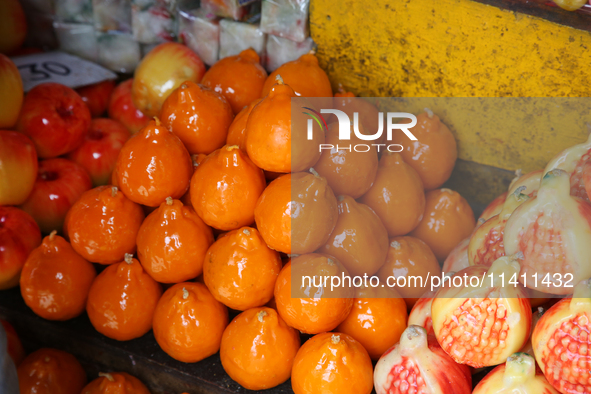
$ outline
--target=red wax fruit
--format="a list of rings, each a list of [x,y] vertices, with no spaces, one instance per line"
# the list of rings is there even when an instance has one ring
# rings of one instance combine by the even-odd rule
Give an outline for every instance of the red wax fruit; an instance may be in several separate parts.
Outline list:
[[[472,388],[470,371],[468,367],[457,363],[443,351],[433,336],[427,335],[425,328],[411,324],[403,333],[399,342],[382,355],[375,368],[374,375],[374,385],[377,394],[427,393],[456,394],[470,394]]]
[[[59,156],[74,150],[81,144],[90,125],[91,116],[88,107],[77,93],[69,87],[56,83],[44,83],[34,87],[25,97],[17,125],[17,129],[30,137],[35,145],[39,158],[51,158]]]
[[[431,311],[434,333],[443,350],[457,362],[477,368],[496,365],[506,361],[508,357],[523,347],[529,337],[532,317],[530,303],[524,288],[516,280],[520,265],[515,256],[504,256],[495,261],[490,268],[482,266],[472,266],[457,273],[451,280],[456,280],[450,287],[442,287],[437,293],[432,303]],[[513,281],[509,284],[512,277]]]
[[[18,285],[22,268],[28,256],[33,249],[40,245],[41,241],[41,234],[38,226],[30,215],[18,208],[6,206],[0,206],[0,290],[7,289]]]
[[[554,305],[541,317],[533,331],[532,338],[532,344],[537,363],[552,386],[562,393],[566,394],[585,393],[591,392],[591,382],[589,370],[591,369],[591,355],[588,350],[591,346],[591,281],[585,280],[578,284],[574,289],[573,297],[563,299]]]
[[[113,91],[109,101],[108,110],[109,117],[122,123],[131,133],[135,133],[147,125],[150,119],[150,118],[145,115],[133,104],[131,96],[131,90],[133,79],[128,79],[117,86]]]
[[[86,191],[93,186],[89,175],[83,167],[67,159],[55,158],[40,161],[38,175],[33,190],[27,199],[20,207],[34,218],[42,233],[47,234],[54,230],[62,230],[65,217],[72,204]]]
[[[88,107],[93,118],[97,118],[103,115],[106,110],[112,93],[115,86],[115,81],[111,80],[107,80],[94,84],[86,86],[76,89],[77,92]]]
[[[89,129],[85,136],[83,143],[76,149],[68,154],[69,159],[79,164],[86,169],[90,176],[95,187],[109,184],[119,153],[124,144],[132,134],[119,122],[111,119],[100,118],[98,119],[93,119]]]

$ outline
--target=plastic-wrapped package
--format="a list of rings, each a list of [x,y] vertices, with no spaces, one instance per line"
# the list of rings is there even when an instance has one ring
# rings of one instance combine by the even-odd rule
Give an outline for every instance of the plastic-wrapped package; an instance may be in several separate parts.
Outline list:
[[[310,0],[263,0],[262,7],[262,11],[260,27],[263,32],[292,40],[293,41],[302,42],[308,37],[309,33],[308,23],[309,7]]]
[[[97,42],[93,24],[80,24],[72,23],[54,22],[54,27],[60,50],[67,52],[88,60],[96,62],[98,53]]]
[[[301,56],[309,52],[313,49],[315,44],[311,37],[309,37],[302,42],[296,42],[285,38],[277,37],[279,36],[267,35],[266,54],[267,59],[266,68],[270,73],[283,64],[297,59]]]
[[[94,21],[93,15],[92,0],[55,0],[55,16],[59,22],[93,23]]]
[[[234,21],[227,19],[220,20],[220,45],[219,58],[236,55],[245,49],[252,48],[260,57],[264,65],[265,52],[266,34],[261,31],[258,25],[243,23]]]
[[[134,40],[132,36],[128,34],[116,33],[107,33],[105,34],[98,34],[97,38],[98,46],[98,63],[113,71],[121,73],[130,73],[134,71],[141,58],[140,44]]]
[[[170,12],[165,6],[159,5],[154,5],[144,9],[134,4],[132,6],[132,26],[133,36],[136,41],[145,44],[159,43],[167,41],[174,41],[176,26],[175,22],[174,13]]]
[[[95,29],[100,32],[117,31],[131,33],[131,4],[129,0],[92,0],[94,16],[94,21]]]
[[[179,11],[179,39],[192,50],[197,53],[204,63],[211,66],[218,60],[219,50],[220,33],[219,18],[214,15],[210,12],[202,9],[187,11]]]
[[[218,16],[227,18],[231,18],[235,20],[240,20],[247,15],[248,11],[247,5],[257,0],[201,0],[201,8],[214,14]]]

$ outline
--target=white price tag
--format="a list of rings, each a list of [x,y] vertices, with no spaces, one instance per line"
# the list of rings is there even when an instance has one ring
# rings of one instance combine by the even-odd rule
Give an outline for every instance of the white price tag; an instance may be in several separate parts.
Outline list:
[[[84,86],[100,82],[106,80],[116,79],[117,75],[111,71],[104,68],[97,64],[63,52],[48,52],[11,58],[19,70],[23,83],[25,93],[30,90],[35,86],[42,83],[51,82],[59,83],[67,86],[73,88]]]

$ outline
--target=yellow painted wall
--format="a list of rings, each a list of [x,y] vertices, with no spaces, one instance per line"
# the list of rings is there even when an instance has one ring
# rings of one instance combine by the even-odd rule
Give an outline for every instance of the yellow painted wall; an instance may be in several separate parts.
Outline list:
[[[591,33],[530,16],[516,13],[468,0],[339,0],[312,0],[311,5],[311,34],[318,46],[317,52],[321,65],[327,72],[335,88],[339,82],[358,95],[374,97],[584,97],[591,96]],[[585,140],[588,132],[586,124],[591,122],[591,99],[579,102],[574,108],[555,107],[548,102],[531,101],[540,115],[530,117],[531,127],[518,127],[519,110],[508,114],[505,118],[474,126],[475,121],[453,100],[449,101],[450,112],[443,117],[453,122],[452,127],[459,141],[459,158],[512,170],[519,168],[530,170],[540,168],[556,153],[568,146]],[[434,112],[444,111],[425,98],[425,106],[435,106]]]

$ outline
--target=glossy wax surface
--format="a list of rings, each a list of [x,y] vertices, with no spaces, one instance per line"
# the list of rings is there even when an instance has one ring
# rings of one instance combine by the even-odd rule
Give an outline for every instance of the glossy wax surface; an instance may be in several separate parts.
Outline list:
[[[140,337],[151,329],[154,310],[162,292],[161,286],[144,271],[138,260],[126,256],[126,260],[110,266],[98,275],[90,289],[86,308],[90,321],[99,332],[110,338],[122,341],[129,340]]]
[[[119,121],[132,133],[136,133],[148,124],[150,118],[143,114],[133,103],[131,96],[131,90],[133,79],[129,79],[121,83],[113,90],[108,106],[108,112],[109,118]]]
[[[218,239],[209,249],[205,258],[203,277],[205,283],[216,299],[232,309],[243,310],[264,305],[273,297],[275,283],[282,267],[281,260],[278,252],[270,249],[265,243],[259,232],[253,227],[244,227],[228,233]]]
[[[225,97],[209,87],[189,81],[186,81],[170,94],[164,103],[160,114],[163,124],[178,136],[191,154],[209,154],[224,145],[228,131],[234,117],[231,106]]]
[[[191,206],[185,206],[178,200],[170,199],[160,205],[160,207],[150,214],[142,224],[137,237],[138,257],[144,268],[153,278],[162,283],[177,283],[193,279],[202,274],[205,255],[214,238],[211,230],[195,212]]]
[[[42,244],[31,252],[23,268],[20,283],[21,293],[27,305],[38,315],[49,320],[66,320],[78,316],[85,308],[88,292],[96,274],[94,267],[88,262],[78,255],[62,237],[55,235],[51,235],[44,238]]]
[[[113,372],[109,373],[99,373],[99,377],[91,382],[83,388],[81,394],[150,394],[149,390],[146,387],[140,380],[126,373],[120,372]]]
[[[291,253],[291,174],[287,174],[279,177],[270,183],[261,195],[256,204],[254,214],[257,227],[266,243],[273,249],[285,253]]]
[[[215,299],[202,283],[185,282],[174,285],[165,292],[158,303],[154,316],[153,325],[153,330],[156,340],[162,349],[173,358],[185,362],[197,362],[217,352],[219,349],[223,333],[228,323],[228,312],[226,307]]]
[[[186,192],[193,169],[191,158],[189,154],[179,138],[157,121],[151,121],[148,125],[139,132],[132,136],[123,147],[117,161],[116,169],[119,187],[128,198],[134,202],[152,207],[159,206],[168,197],[178,199]]]
[[[27,95],[24,100],[17,126],[18,130],[29,136],[33,140],[39,157],[44,158],[56,157],[71,151],[80,145],[90,125],[91,116],[88,107],[77,93],[69,87],[55,83],[44,83],[34,87]]]
[[[81,197],[72,207],[66,216],[66,228],[72,246],[81,256],[90,261],[102,264],[111,264],[121,261],[126,253],[134,253],[136,249],[136,237],[144,216],[142,208],[137,204],[129,200],[123,193],[113,186],[100,186],[84,193]]]
[[[40,161],[37,177],[34,187],[27,199],[20,207],[32,216],[39,225],[42,233],[47,234],[54,230],[61,231],[66,215],[71,206],[78,200],[83,193],[93,186],[89,175],[83,167],[67,159],[55,158]]]

